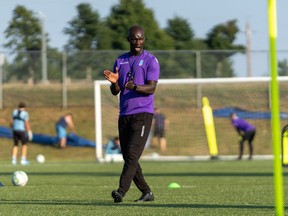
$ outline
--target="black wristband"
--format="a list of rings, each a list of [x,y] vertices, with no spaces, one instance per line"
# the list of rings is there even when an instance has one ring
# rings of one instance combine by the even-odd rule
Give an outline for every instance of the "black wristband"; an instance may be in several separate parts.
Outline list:
[[[134,84],[133,90],[136,90],[137,89],[137,85]]]

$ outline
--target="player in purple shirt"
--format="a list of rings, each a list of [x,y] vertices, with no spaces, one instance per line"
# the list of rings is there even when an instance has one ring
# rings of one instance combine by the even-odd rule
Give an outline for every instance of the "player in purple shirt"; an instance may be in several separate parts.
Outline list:
[[[256,133],[256,128],[252,125],[240,118],[235,114],[237,113],[231,113],[230,116],[231,122],[234,127],[240,136],[240,142],[239,140],[240,150],[238,159],[241,160],[242,158],[244,146],[244,143],[247,139],[249,146],[249,158],[251,161],[253,154],[253,143],[252,143]]]
[[[128,32],[127,40],[130,44],[130,51],[118,57],[114,65],[114,71],[104,70],[104,75],[107,80],[111,82],[110,89],[113,95],[120,93],[119,112],[118,126],[121,150],[123,155],[124,163],[119,183],[119,189],[112,191],[112,196],[115,202],[122,202],[123,198],[130,187],[132,180],[143,195],[135,201],[139,202],[154,201],[154,196],[144,178],[141,167],[139,163],[139,159],[144,149],[150,130],[153,118],[154,110],[154,93],[160,74],[160,67],[158,61],[154,56],[144,49],[145,36],[143,28],[139,26],[132,26]]]

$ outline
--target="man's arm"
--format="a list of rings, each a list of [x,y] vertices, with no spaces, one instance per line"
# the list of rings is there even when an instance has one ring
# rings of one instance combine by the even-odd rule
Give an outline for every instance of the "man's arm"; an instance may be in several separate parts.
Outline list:
[[[65,122],[66,121],[71,132],[76,133],[74,124],[71,116],[66,116],[65,118]]]
[[[26,119],[25,124],[26,131],[31,131],[31,129],[30,124],[28,119],[27,121]]]
[[[12,117],[10,120],[10,127],[13,128],[13,125],[14,121]]]
[[[157,84],[157,81],[151,80],[146,83],[148,84],[142,85],[136,85],[134,82],[134,80],[129,80],[131,81],[127,82],[125,86],[127,89],[134,90],[137,92],[145,94],[153,94],[155,92]]]
[[[118,71],[118,67],[115,68],[115,73],[112,72],[108,70],[104,70],[104,76],[107,80],[111,82],[110,89],[110,90],[113,95],[117,95],[120,91],[120,86],[118,84],[119,75]]]
[[[111,83],[110,88],[110,90],[113,95],[117,95],[120,91],[120,85],[119,87],[118,82],[114,83]]]
[[[27,119],[25,122],[25,127],[28,134],[28,140],[31,141],[32,141],[33,137],[33,134],[31,129],[29,120]]]

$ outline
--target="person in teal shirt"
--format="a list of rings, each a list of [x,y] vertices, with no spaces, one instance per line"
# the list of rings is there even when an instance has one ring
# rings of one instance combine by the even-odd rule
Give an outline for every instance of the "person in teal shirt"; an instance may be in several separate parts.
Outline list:
[[[14,109],[12,113],[11,123],[13,140],[14,144],[12,150],[12,165],[16,165],[17,163],[18,145],[21,140],[22,146],[22,148],[21,165],[27,165],[30,163],[27,159],[27,149],[28,149],[27,145],[27,141],[33,141],[32,140],[33,136],[30,125],[29,120],[29,115],[27,111],[26,110],[26,105],[24,102],[20,102],[17,109]],[[28,140],[27,139],[27,133],[28,135]]]
[[[119,137],[118,136],[114,137],[115,138],[109,140],[105,150],[105,154],[107,155],[108,154],[121,154],[121,150]]]
[[[60,148],[64,148],[66,147],[67,139],[67,128],[69,128],[72,133],[76,133],[75,128],[73,121],[73,115],[70,113],[68,113],[63,116],[60,117],[56,123],[55,126],[56,131],[58,140],[59,140],[59,146]]]

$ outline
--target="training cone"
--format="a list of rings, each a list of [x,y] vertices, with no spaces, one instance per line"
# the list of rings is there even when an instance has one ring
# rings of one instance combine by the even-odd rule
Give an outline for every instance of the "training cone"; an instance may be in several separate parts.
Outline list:
[[[168,186],[168,188],[175,189],[176,188],[180,188],[181,186],[177,183],[173,182],[175,183],[170,183]]]

